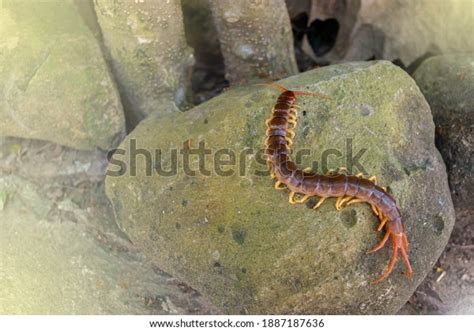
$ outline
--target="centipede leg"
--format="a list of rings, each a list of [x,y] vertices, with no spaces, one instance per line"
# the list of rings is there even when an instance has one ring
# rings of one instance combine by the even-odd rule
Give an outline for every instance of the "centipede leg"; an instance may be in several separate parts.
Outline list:
[[[393,253],[392,258],[387,269],[385,273],[383,274],[377,279],[372,283],[375,284],[376,284],[382,281],[388,277],[392,271],[395,264],[397,260],[398,254],[398,250],[394,241],[392,242],[393,246]]]
[[[290,137],[292,140],[295,136],[295,132],[293,130],[289,129],[287,131],[287,135],[288,133]]]
[[[376,216],[379,216],[380,212],[379,210],[375,205],[371,204],[370,205],[373,211]]]
[[[389,237],[389,233],[388,230],[383,238],[375,247],[368,251],[368,253],[373,253],[379,250],[384,247]]]
[[[325,197],[321,197],[318,202],[313,208],[314,209],[316,209],[320,207],[323,202],[328,198]]]
[[[277,190],[283,190],[287,187],[284,184],[279,181],[276,181],[274,187]]]
[[[355,199],[351,199],[351,200],[347,202],[347,206],[357,203],[364,202],[366,202],[360,199],[356,198]]]
[[[293,107],[291,108],[290,109],[290,114],[291,114],[296,118],[298,113],[297,109]]]
[[[290,204],[301,204],[307,201],[310,197],[309,195],[304,195],[301,199],[297,199],[295,198],[296,192],[290,192],[289,196],[289,200]]]
[[[346,203],[355,198],[351,196],[347,196],[345,197],[341,197],[341,198],[340,202],[338,198],[338,201],[336,203],[336,209],[338,210],[342,210],[345,203]]]
[[[379,231],[381,231],[388,220],[385,216],[381,214],[382,218],[381,216],[381,221],[376,230]]]
[[[338,173],[345,174],[347,175],[349,173],[347,168],[345,167],[339,167],[337,170]]]

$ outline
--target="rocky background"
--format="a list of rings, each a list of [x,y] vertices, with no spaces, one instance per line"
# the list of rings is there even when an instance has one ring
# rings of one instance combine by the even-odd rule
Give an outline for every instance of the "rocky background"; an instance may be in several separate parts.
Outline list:
[[[447,314],[474,313],[474,234],[472,198],[474,103],[474,2],[462,0],[378,0],[236,1],[186,0],[153,1],[141,0],[69,0],[37,1],[3,0],[0,13],[0,314],[199,314],[222,313],[389,314]],[[309,208],[314,204],[290,206],[285,193],[273,190],[270,177],[253,175],[260,167],[253,154],[248,157],[245,176],[149,176],[145,173],[105,176],[112,150],[118,147],[127,151],[117,157],[130,168],[142,170],[147,158],[139,158],[136,166],[129,163],[132,141],[139,148],[152,150],[194,145],[203,140],[210,148],[261,149],[265,121],[278,92],[251,84],[274,80],[292,89],[315,90],[331,97],[331,101],[302,96],[295,146],[311,150],[311,157],[302,160],[302,166],[312,166],[326,148],[345,150],[349,138],[354,150],[368,149],[361,159],[365,169],[398,198],[411,244],[410,257],[416,274],[412,282],[405,279],[400,262],[388,280],[376,286],[369,283],[383,271],[390,255],[388,248],[369,256],[364,253],[382,237],[374,228],[377,220],[366,205],[355,205],[336,212],[331,200],[315,211]],[[328,168],[345,167],[344,158],[331,158]]]

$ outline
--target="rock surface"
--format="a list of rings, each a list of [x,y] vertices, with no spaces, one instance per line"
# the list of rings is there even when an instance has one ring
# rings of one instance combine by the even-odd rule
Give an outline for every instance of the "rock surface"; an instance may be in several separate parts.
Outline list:
[[[312,153],[300,165],[305,168],[329,153],[327,168],[346,166],[345,157],[352,152],[354,158],[363,149],[368,149],[358,161],[367,172],[378,177],[380,184],[388,186],[400,205],[411,246],[410,254],[415,278],[410,282],[402,275],[403,267],[399,262],[388,280],[376,286],[370,284],[387,266],[390,253],[388,248],[369,256],[365,253],[382,238],[374,229],[377,220],[367,205],[360,204],[337,212],[331,200],[315,211],[303,205],[291,206],[286,193],[274,190],[271,178],[255,172],[266,169],[257,155],[238,156],[245,149],[261,150],[265,132],[264,123],[279,93],[270,88],[254,86],[232,90],[187,112],[149,118],[133,131],[121,145],[122,153],[115,155],[109,171],[119,171],[118,162],[127,167],[124,176],[108,175],[106,182],[106,191],[114,206],[119,226],[144,253],[161,267],[199,291],[226,313],[370,314],[394,313],[402,306],[431,268],[446,244],[454,222],[454,216],[444,165],[434,145],[434,127],[428,105],[414,82],[406,73],[389,63],[383,61],[330,66],[285,79],[279,83],[290,88],[321,92],[331,97],[329,101],[311,97],[300,97],[299,125],[296,131],[295,148],[308,149]],[[233,176],[214,170],[208,176],[202,171],[194,176],[185,175],[181,156],[177,175],[167,177],[162,170],[169,170],[173,157],[170,149],[185,150],[197,147],[202,140],[215,153],[221,149],[231,149],[236,155],[236,166],[225,166],[223,170],[234,170]],[[135,148],[147,149],[151,154],[162,152],[162,160],[151,161],[151,157],[136,154]],[[206,170],[213,169],[216,163],[207,155]],[[190,156],[191,169],[198,168],[197,156]],[[345,152],[349,141],[353,148]],[[159,176],[153,169],[161,170]]]
[[[204,299],[195,292],[161,271],[144,258],[143,254],[132,245],[115,224],[112,211],[103,191],[104,155],[68,149],[51,143],[9,138],[0,140],[0,314],[166,314],[211,313],[215,312]]]
[[[456,213],[456,223],[447,248],[440,258],[438,272],[433,271],[417,290],[410,306],[405,307],[405,312],[410,309],[422,314],[427,312],[422,310],[420,313],[418,307],[424,307],[429,312],[437,314],[474,314],[474,253],[471,248],[473,244],[474,232],[474,209],[472,202],[474,183],[473,173],[474,169],[474,96],[473,92],[474,82],[474,57],[470,55],[433,56],[426,61],[414,72],[414,78],[422,91],[431,107],[436,127],[436,144],[446,164],[453,203]]]
[[[154,111],[165,112],[176,110],[176,106],[181,106],[185,103],[189,86],[189,69],[193,62],[193,56],[190,49],[186,44],[181,6],[180,0],[157,1],[146,1],[124,0],[120,1],[98,0],[94,4],[106,47],[109,53],[114,71],[122,96],[128,119],[133,125]]]
[[[471,203],[474,195],[474,177],[472,176],[474,168],[474,55],[452,55],[450,56],[437,56],[428,59],[417,69],[413,76],[430,105],[436,128],[436,138],[437,146],[447,166],[449,183],[451,187],[454,205],[457,214],[464,214],[469,210],[470,215],[474,215],[474,208]]]
[[[292,75],[298,72],[294,55],[292,34],[290,21],[284,0],[237,1],[233,0],[209,0],[217,29],[226,67],[226,76],[232,85],[257,80],[273,80]]]
[[[472,1],[458,0],[451,1],[433,0],[412,1],[408,0],[357,0],[351,1],[337,0],[331,1],[313,0],[313,5],[310,16],[310,23],[315,19],[337,18],[340,25],[340,29],[336,43],[332,51],[320,58],[316,57],[307,42],[304,48],[307,53],[318,61],[328,60],[332,62],[363,60],[367,60],[371,58],[401,61],[404,65],[408,66],[428,53],[436,54],[445,53],[474,52],[474,42],[472,36],[472,32],[474,28],[473,5]]]
[[[72,2],[58,0],[43,2],[8,1],[3,3],[0,9],[0,91],[0,135],[46,140],[79,149],[112,148],[124,135],[125,128],[123,112],[119,97],[98,44],[92,33],[83,22]]]

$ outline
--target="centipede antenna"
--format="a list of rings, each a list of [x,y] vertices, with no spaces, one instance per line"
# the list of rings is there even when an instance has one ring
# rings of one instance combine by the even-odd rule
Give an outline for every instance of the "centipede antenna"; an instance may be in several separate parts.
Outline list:
[[[289,90],[284,87],[280,85],[273,83],[262,84],[264,83],[261,84],[254,84],[257,86],[262,86],[273,87],[283,92],[285,92]]]
[[[317,92],[299,91],[292,91],[296,94],[294,95],[299,95],[314,96],[329,100],[331,100],[331,98],[323,94]]]

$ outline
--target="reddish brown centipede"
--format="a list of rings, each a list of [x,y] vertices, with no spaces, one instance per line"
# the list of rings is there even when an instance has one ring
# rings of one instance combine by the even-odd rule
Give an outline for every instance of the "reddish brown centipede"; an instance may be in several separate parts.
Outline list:
[[[276,103],[272,110],[272,116],[266,122],[267,126],[265,144],[265,153],[270,169],[272,178],[276,178],[275,189],[290,189],[289,202],[293,204],[302,203],[315,196],[320,198],[318,202],[313,208],[318,208],[328,197],[337,197],[336,209],[340,210],[345,206],[360,202],[368,202],[381,221],[376,230],[380,231],[385,227],[386,232],[381,242],[372,249],[370,253],[375,252],[383,248],[390,237],[392,240],[393,254],[387,270],[373,283],[378,283],[390,275],[400,253],[407,270],[406,274],[410,279],[413,273],[408,256],[408,240],[402,222],[401,214],[394,198],[382,187],[376,185],[375,177],[365,178],[360,174],[354,176],[340,173],[332,173],[324,175],[320,175],[308,170],[300,170],[292,160],[290,155],[297,122],[296,95],[311,95],[328,98],[318,93],[299,91],[292,91],[275,84],[259,84],[261,85],[272,86],[282,91],[278,98]]]

